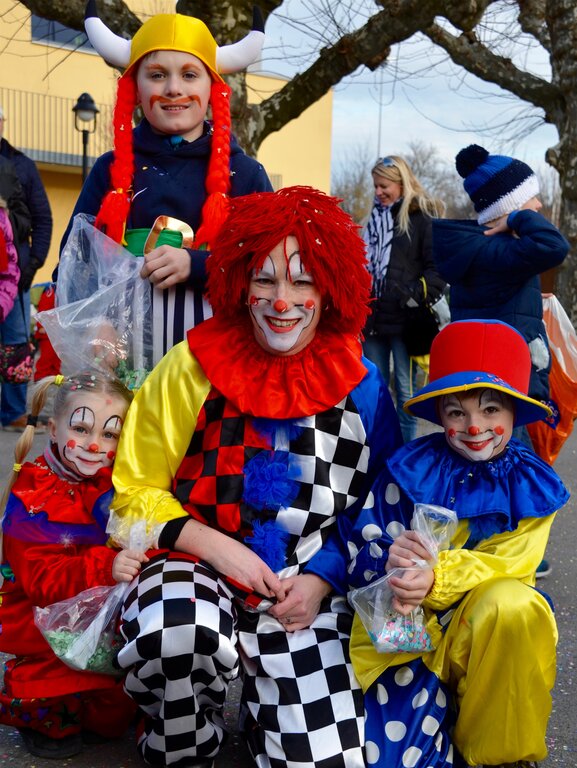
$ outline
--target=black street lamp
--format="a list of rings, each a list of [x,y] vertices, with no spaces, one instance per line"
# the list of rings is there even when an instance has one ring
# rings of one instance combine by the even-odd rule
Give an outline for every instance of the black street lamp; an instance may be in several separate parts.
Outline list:
[[[82,143],[83,147],[82,162],[82,183],[86,180],[88,168],[88,139],[89,133],[95,133],[96,127],[97,115],[99,111],[92,98],[88,93],[82,93],[72,109],[75,114],[75,129],[82,133]]]

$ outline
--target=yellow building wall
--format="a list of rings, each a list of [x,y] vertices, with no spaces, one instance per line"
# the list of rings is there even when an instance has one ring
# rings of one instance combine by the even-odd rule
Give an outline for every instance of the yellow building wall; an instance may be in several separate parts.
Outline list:
[[[40,174],[49,197],[54,223],[52,239],[49,255],[45,264],[36,274],[35,281],[39,283],[50,281],[53,270],[58,261],[60,243],[81,189],[81,176],[78,168],[75,173],[61,172],[48,170],[44,167],[40,167]]]
[[[3,43],[0,53],[0,89],[9,89],[18,103],[28,104],[35,94],[47,95],[45,114],[37,114],[28,106],[27,111],[34,112],[37,129],[25,149],[41,150],[48,136],[60,136],[78,159],[78,166],[55,165],[50,163],[37,163],[44,182],[53,212],[54,229],[50,252],[45,266],[37,275],[37,282],[48,281],[58,258],[59,246],[81,187],[80,159],[82,154],[81,134],[74,129],[74,117],[69,105],[59,111],[52,108],[54,103],[71,99],[73,104],[84,91],[89,92],[101,112],[98,116],[99,130],[89,137],[88,155],[96,156],[111,148],[110,111],[115,99],[117,72],[105,64],[97,54],[70,50],[54,45],[31,42],[30,14],[26,7],[11,0],[0,0],[0,37]],[[329,93],[300,116],[266,139],[259,149],[258,158],[267,170],[275,187],[299,184],[313,186],[328,193],[330,189],[331,138],[332,122],[332,93]],[[258,103],[282,87],[285,81],[277,77],[250,73],[247,80],[250,102]],[[156,13],[173,11],[174,4],[166,0],[135,0],[127,3],[142,19]],[[19,114],[11,114],[4,103],[5,117],[4,137],[17,146]]]
[[[259,148],[258,159],[271,175],[280,174],[282,186],[308,185],[330,194],[331,171],[332,91],[310,107],[297,119],[290,122],[279,131],[268,136]],[[247,79],[251,102],[257,104],[282,88],[285,82],[279,78],[263,75],[249,75]]]

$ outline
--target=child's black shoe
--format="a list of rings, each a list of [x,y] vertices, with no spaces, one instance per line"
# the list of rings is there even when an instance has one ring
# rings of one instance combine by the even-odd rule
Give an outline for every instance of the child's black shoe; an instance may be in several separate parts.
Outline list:
[[[18,730],[29,753],[37,757],[52,759],[63,759],[71,757],[81,752],[83,747],[82,739],[79,734],[75,734],[59,739],[53,739],[42,733],[31,729],[19,728]]]

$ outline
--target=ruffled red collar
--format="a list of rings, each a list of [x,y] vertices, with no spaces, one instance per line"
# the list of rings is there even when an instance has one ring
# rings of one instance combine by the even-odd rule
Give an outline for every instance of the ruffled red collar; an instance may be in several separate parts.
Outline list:
[[[15,484],[12,489],[12,493],[21,500],[27,510],[32,514],[44,512],[49,520],[55,522],[81,524],[94,524],[93,507],[98,498],[112,487],[111,468],[102,468],[95,477],[76,483],[60,477],[48,466],[46,459],[42,456],[31,462],[23,464]]]
[[[361,361],[361,345],[354,336],[318,329],[311,343],[299,353],[289,356],[278,356],[270,354],[260,347],[255,338],[250,320],[235,325],[216,316],[190,330],[187,335],[189,347],[203,369],[210,383],[243,413],[262,418],[285,419],[306,416],[322,412],[338,403],[361,382],[368,371]]]

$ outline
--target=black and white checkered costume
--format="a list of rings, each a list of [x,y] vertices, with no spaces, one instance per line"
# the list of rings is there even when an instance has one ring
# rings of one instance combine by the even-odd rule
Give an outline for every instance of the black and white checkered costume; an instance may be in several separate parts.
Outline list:
[[[255,610],[247,610],[234,586],[204,563],[177,552],[157,555],[142,571],[126,599],[122,630],[127,642],[117,658],[121,667],[127,670],[126,689],[147,716],[138,744],[142,755],[150,764],[175,765],[182,759],[215,757],[224,737],[222,710],[229,682],[241,671],[244,680],[240,721],[257,766],[277,768],[364,768],[364,727],[362,694],[354,677],[348,654],[352,615],[343,596],[346,588],[346,539],[356,515],[356,501],[367,493],[374,467],[397,437],[382,427],[394,421],[393,406],[376,371],[369,365],[369,374],[348,396],[329,410],[293,421],[290,430],[276,429],[270,447],[288,456],[289,478],[295,481],[296,493],[288,504],[275,510],[253,508],[243,499],[243,466],[265,449],[257,444],[263,435],[250,417],[241,415],[220,393],[210,391],[195,419],[194,433],[174,475],[172,493],[189,513],[212,522],[239,539],[256,520],[279,522],[288,534],[285,567],[277,571],[280,577],[311,571],[335,587],[310,627],[290,633],[266,611],[266,600]],[[174,404],[174,423],[187,423],[182,402]],[[215,468],[227,465],[226,483]]]
[[[244,681],[240,721],[258,766],[279,766],[363,768],[363,697],[350,665],[348,647],[352,618],[343,596],[326,599],[312,627],[289,634],[275,618],[265,613],[250,613],[239,607],[229,588],[209,567],[174,556],[174,560],[162,555],[146,566],[125,603],[123,632],[128,642],[119,655],[120,664],[129,670],[125,688],[148,717],[138,745],[145,760],[153,764],[170,765],[192,755],[215,757],[224,737],[223,707],[229,683],[237,674],[241,663]]]

